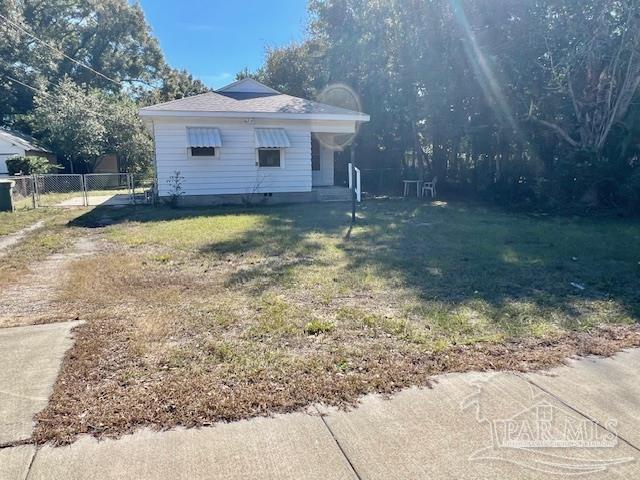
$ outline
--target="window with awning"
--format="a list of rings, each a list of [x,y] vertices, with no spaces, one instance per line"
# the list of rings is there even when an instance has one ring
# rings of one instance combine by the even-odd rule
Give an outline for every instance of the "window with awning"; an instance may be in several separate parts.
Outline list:
[[[256,148],[261,149],[273,149],[290,148],[290,142],[285,129],[277,128],[273,129],[259,128],[255,128],[255,140]]]
[[[203,127],[189,127],[187,129],[188,147],[192,156],[197,157],[215,156],[216,148],[220,148],[222,144],[220,132],[217,128]]]
[[[257,128],[254,130],[255,138],[255,144],[257,151],[256,163],[258,167],[269,168],[278,167],[282,168],[284,166],[282,162],[284,149],[289,148],[291,144],[288,136],[285,130],[280,128],[267,129],[265,128]]]

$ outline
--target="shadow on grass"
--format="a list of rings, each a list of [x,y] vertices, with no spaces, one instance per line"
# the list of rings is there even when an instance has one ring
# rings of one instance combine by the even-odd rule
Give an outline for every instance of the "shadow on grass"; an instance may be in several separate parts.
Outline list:
[[[521,305],[531,304],[536,307],[531,315],[560,313],[577,321],[568,328],[589,327],[581,323],[586,318],[584,302],[617,303],[619,315],[638,321],[640,314],[640,225],[631,221],[610,219],[536,218],[476,206],[437,204],[390,200],[366,202],[360,210],[358,225],[351,228],[349,206],[324,204],[277,206],[201,208],[172,210],[164,208],[130,207],[120,209],[98,208],[74,221],[74,225],[88,227],[134,222],[144,223],[230,215],[259,215],[260,224],[224,241],[212,241],[198,248],[201,255],[240,256],[254,255],[259,259],[231,273],[226,286],[247,284],[256,295],[293,277],[293,273],[305,268],[330,266],[324,254],[328,248],[337,248],[347,259],[340,271],[345,275],[368,271],[392,285],[412,289],[423,301],[448,305],[451,309],[480,302],[492,311],[496,322],[508,322],[511,315],[525,322],[537,322],[539,318],[526,318]],[[514,311],[514,304],[520,304],[519,311]]]

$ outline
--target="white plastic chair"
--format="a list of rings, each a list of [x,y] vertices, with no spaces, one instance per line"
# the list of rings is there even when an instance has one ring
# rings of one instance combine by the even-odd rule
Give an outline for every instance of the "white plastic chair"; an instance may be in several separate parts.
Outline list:
[[[430,182],[424,182],[423,185],[422,190],[422,194],[423,198],[428,192],[432,199],[436,197],[436,191],[437,177],[434,177],[432,181]]]

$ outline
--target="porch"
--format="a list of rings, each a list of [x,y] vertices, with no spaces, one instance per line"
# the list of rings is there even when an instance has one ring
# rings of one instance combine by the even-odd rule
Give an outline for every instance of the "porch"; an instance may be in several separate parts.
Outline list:
[[[312,191],[313,201],[322,202],[344,202],[351,201],[352,197],[351,189],[341,186],[313,186]]]

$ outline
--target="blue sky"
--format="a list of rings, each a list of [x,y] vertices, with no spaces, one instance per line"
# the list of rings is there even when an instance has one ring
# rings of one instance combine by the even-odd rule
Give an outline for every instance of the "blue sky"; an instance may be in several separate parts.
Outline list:
[[[283,45],[303,38],[306,19],[306,0],[235,0],[139,0],[155,35],[159,40],[168,63],[175,68],[184,68],[211,87],[220,87],[233,81],[236,73],[246,67],[254,70],[262,64],[266,47]]]

